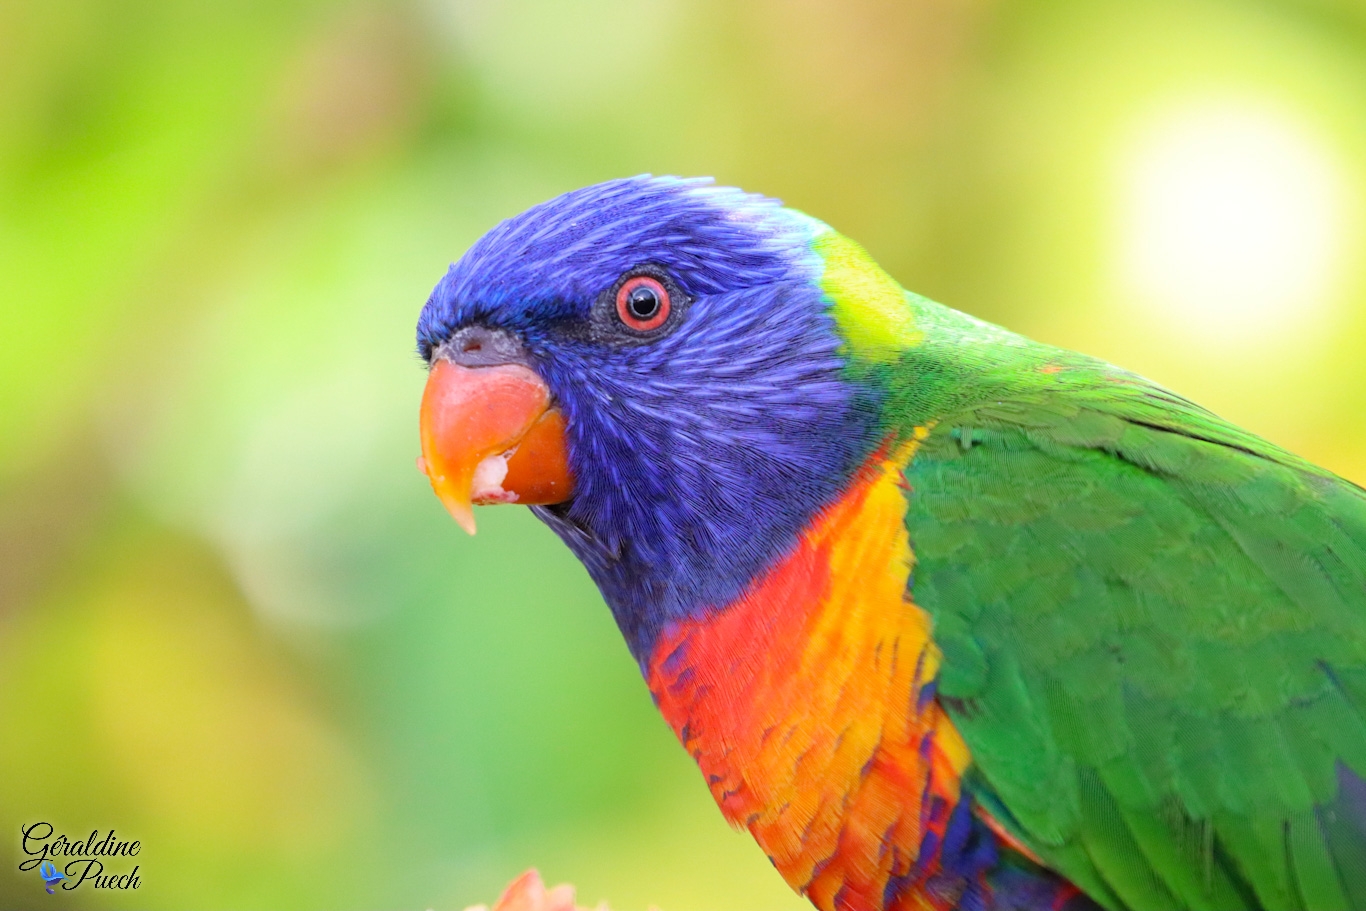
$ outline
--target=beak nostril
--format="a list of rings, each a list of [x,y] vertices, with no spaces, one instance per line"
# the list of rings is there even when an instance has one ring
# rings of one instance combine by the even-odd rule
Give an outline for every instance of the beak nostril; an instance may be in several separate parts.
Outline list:
[[[464,366],[492,366],[511,363],[524,363],[525,352],[518,338],[506,331],[475,325],[459,329],[442,347],[442,356]]]

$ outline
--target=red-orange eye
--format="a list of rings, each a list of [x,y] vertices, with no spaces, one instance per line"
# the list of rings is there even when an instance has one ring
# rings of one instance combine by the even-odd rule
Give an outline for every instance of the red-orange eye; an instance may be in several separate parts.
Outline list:
[[[634,331],[645,332],[658,328],[668,319],[671,307],[669,293],[661,281],[649,276],[635,276],[623,283],[616,295],[616,306],[619,320]]]

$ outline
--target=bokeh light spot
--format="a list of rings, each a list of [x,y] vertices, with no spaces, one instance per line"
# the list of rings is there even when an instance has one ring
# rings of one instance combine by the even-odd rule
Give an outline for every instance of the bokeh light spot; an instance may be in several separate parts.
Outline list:
[[[1181,106],[1143,123],[1122,158],[1118,265],[1125,294],[1140,307],[1157,308],[1202,338],[1249,342],[1271,339],[1324,310],[1340,280],[1344,198],[1349,189],[1329,147],[1302,124],[1272,108],[1236,101]]]

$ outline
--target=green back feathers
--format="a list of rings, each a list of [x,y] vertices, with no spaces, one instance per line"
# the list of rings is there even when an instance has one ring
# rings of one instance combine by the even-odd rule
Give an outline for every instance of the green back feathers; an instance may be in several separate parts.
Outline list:
[[[935,618],[934,637],[945,654],[939,694],[974,755],[973,789],[1028,846],[1104,905],[1114,909],[1366,908],[1366,804],[1353,809],[1341,783],[1366,768],[1366,493],[1150,383],[1089,358],[1037,344],[914,297],[911,320],[923,338],[896,361],[885,407],[892,425],[933,427],[906,474],[910,491],[907,523],[916,553],[912,597]]]

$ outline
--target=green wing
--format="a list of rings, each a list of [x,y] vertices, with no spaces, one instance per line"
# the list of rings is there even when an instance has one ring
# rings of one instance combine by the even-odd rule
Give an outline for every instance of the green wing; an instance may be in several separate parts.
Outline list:
[[[945,653],[938,694],[974,754],[971,788],[985,807],[1047,862],[1112,909],[1366,909],[1366,696],[1366,493],[1141,380],[1082,359],[1053,368],[1047,348],[1026,367],[1037,379],[942,414],[906,472],[911,495],[907,521],[916,556],[912,595],[934,618],[935,639]]]

